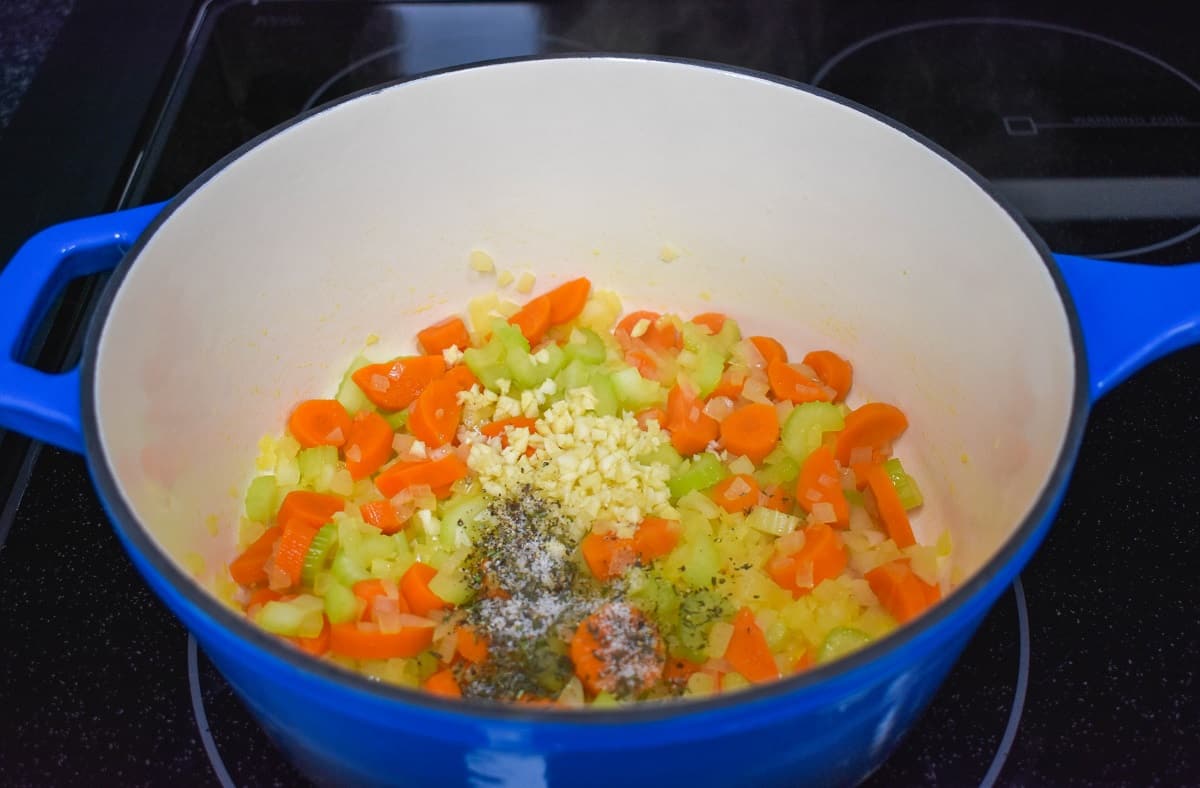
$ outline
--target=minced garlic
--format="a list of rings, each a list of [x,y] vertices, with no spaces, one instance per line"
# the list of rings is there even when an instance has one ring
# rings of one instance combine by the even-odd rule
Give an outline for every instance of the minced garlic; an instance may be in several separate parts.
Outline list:
[[[670,505],[667,484],[670,472],[666,464],[641,462],[639,458],[656,451],[667,438],[652,421],[650,430],[643,430],[632,415],[602,416],[595,413],[596,398],[589,387],[573,389],[538,416],[546,400],[555,393],[553,385],[533,391],[522,391],[519,399],[482,391],[477,387],[461,396],[465,409],[480,421],[524,416],[537,419],[534,433],[521,427],[509,430],[506,446],[499,438],[471,440],[467,464],[478,477],[484,491],[498,498],[511,495],[525,485],[546,498],[557,502],[586,530],[596,520],[611,521],[621,535],[631,535],[639,522],[648,515],[676,518],[677,514]]]

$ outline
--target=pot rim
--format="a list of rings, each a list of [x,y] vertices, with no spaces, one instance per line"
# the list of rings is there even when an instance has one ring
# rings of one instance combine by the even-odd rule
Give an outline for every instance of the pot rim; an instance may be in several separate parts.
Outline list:
[[[932,140],[873,109],[820,88],[752,69],[698,59],[616,52],[541,55],[498,59],[442,69],[362,89],[312,108],[252,138],[210,166],[171,199],[140,236],[113,273],[90,320],[81,361],[81,411],[87,459],[96,488],[127,549],[136,553],[213,625],[300,673],[408,710],[433,712],[468,722],[473,719],[551,726],[574,725],[586,728],[666,721],[739,708],[761,713],[762,702],[805,693],[821,687],[854,680],[868,668],[914,646],[932,646],[938,629],[982,597],[989,606],[1020,568],[1013,569],[1014,561],[1023,550],[1022,567],[1044,534],[1066,486],[1081,443],[1090,404],[1085,346],[1075,304],[1049,248],[1023,217],[974,169]],[[558,60],[604,60],[669,64],[753,78],[797,90],[857,111],[910,138],[963,173],[1005,212],[1031,243],[1052,278],[1064,310],[1075,355],[1074,390],[1067,428],[1055,463],[1028,514],[1002,545],[967,582],[956,588],[928,613],[852,654],[804,672],[736,692],[686,701],[642,702],[611,709],[524,709],[514,704],[472,699],[444,699],[421,690],[380,683],[298,651],[231,611],[178,567],[128,508],[104,450],[99,432],[95,385],[98,349],[106,320],[123,279],[155,232],[191,195],[249,151],[314,116],[351,101],[410,83],[456,72]]]

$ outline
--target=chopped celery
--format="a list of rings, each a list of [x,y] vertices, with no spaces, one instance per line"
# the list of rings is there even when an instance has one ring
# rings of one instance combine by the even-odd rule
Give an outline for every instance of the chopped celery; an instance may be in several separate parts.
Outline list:
[[[591,704],[592,708],[613,708],[619,705],[619,703],[615,696],[606,691],[601,691],[596,695]]]
[[[863,507],[865,504],[863,495],[857,490],[845,490],[843,491],[848,503],[852,506]]]
[[[381,533],[368,534],[363,537],[360,550],[361,560],[367,563],[375,559],[390,559],[394,557],[396,552],[396,543],[388,536]]]
[[[350,586],[357,582],[368,579],[370,576],[360,562],[343,551],[339,551],[333,561],[331,568],[333,576],[342,584]]]
[[[506,352],[522,351],[526,353],[530,352],[530,345],[519,328],[500,318],[494,318],[491,323],[493,341],[499,341],[504,347]]]
[[[838,627],[829,631],[818,653],[817,658],[818,663],[824,663],[844,656],[866,645],[871,642],[871,637],[861,630],[853,627]]]
[[[314,447],[300,451],[297,458],[300,472],[300,481],[302,485],[319,489],[327,486],[332,477],[338,461],[338,451],[336,447],[327,445]]]
[[[923,497],[915,479],[906,472],[899,458],[892,457],[884,463],[884,467],[888,474],[897,492],[901,502],[906,510],[915,508],[923,504]]]
[[[486,388],[493,390],[498,390],[497,381],[507,377],[508,371],[504,363],[506,351],[505,346],[498,338],[494,338],[481,348],[467,348],[464,353],[464,363]]]
[[[707,589],[712,585],[720,567],[720,558],[712,539],[707,536],[701,536],[690,540],[684,547],[683,559],[686,563],[680,564],[680,571],[685,581],[693,587]]]
[[[423,681],[438,670],[440,666],[438,658],[433,652],[427,650],[421,653],[415,660],[417,665],[420,680]]]
[[[672,475],[668,482],[668,486],[672,497],[677,499],[694,490],[705,490],[719,482],[728,475],[728,471],[716,455],[707,452],[695,456],[689,461],[685,461]]]
[[[256,617],[256,623],[264,629],[273,633],[286,636],[315,637],[324,625],[324,602],[320,598],[310,595],[301,595],[287,602],[272,600],[263,605]]]
[[[691,363],[685,366],[681,364],[688,379],[697,387],[699,395],[702,399],[709,396],[719,383],[725,366],[725,356],[706,344],[695,356]]]
[[[781,433],[781,443],[791,456],[798,462],[802,463],[812,451],[820,447],[824,439],[824,433],[841,430],[844,426],[844,419],[837,405],[825,402],[806,402],[798,405],[792,410],[784,424]]]
[[[722,595],[709,588],[699,588],[694,591],[685,594],[679,604],[678,620],[679,624],[678,638],[682,647],[680,655],[697,662],[704,662],[710,631],[714,623],[724,619],[732,612],[728,600]]]
[[[472,589],[462,568],[462,564],[469,555],[469,551],[461,548],[449,557],[429,583],[429,587],[438,597],[454,605],[460,605],[467,601],[472,595]]]
[[[668,442],[664,442],[655,450],[644,455],[639,458],[640,462],[647,465],[656,463],[665,465],[673,472],[683,464],[684,460],[677,450]]]
[[[332,623],[345,623],[358,617],[358,598],[349,587],[337,582],[332,582],[325,591],[324,600],[326,614]]]
[[[755,480],[762,486],[778,485],[794,481],[799,476],[800,464],[789,456],[777,462],[765,465],[754,473]]]
[[[714,345],[724,358],[731,357],[734,346],[741,340],[740,328],[734,319],[726,319],[721,330],[713,338]]]
[[[610,378],[617,397],[624,409],[632,411],[638,411],[656,404],[664,403],[666,393],[660,384],[655,381],[644,379],[636,368],[628,367],[613,373]]]
[[[594,367],[579,360],[572,360],[565,365],[554,378],[559,391],[565,391],[587,386]]]
[[[318,530],[311,543],[304,557],[301,573],[301,581],[303,585],[311,587],[318,572],[324,569],[335,547],[337,535],[337,527],[332,523],[327,523]]]
[[[595,365],[604,362],[606,355],[606,349],[603,342],[597,333],[587,328],[576,328],[572,333],[568,342],[563,348],[567,359]]]
[[[406,427],[409,415],[407,410],[393,412],[385,415],[384,418],[393,430],[399,430]]]
[[[374,406],[352,379],[352,374],[362,368],[370,364],[368,360],[359,355],[352,361],[339,386],[335,399],[344,406],[347,412],[352,416],[361,410],[374,410]]]
[[[621,411],[617,395],[610,376],[601,370],[594,370],[590,376],[589,383],[597,400],[595,408],[595,413],[600,416],[615,416]]]
[[[262,523],[266,522],[275,514],[275,501],[276,485],[274,476],[260,476],[253,479],[248,487],[245,498],[245,506],[246,516],[251,520]]]
[[[763,506],[754,506],[746,519],[746,524],[754,529],[777,537],[795,531],[800,524],[800,518]]]
[[[468,536],[474,536],[479,516],[487,510],[488,503],[487,499],[481,495],[457,495],[451,498],[443,504],[441,520],[444,524],[448,523],[455,526],[462,525],[467,531]]]

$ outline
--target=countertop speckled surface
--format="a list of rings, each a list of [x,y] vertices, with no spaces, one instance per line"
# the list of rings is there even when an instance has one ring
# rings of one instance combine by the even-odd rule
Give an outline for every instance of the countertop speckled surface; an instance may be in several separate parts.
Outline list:
[[[74,0],[5,0],[0,5],[0,140],[22,97],[28,89],[41,63],[74,5]]]

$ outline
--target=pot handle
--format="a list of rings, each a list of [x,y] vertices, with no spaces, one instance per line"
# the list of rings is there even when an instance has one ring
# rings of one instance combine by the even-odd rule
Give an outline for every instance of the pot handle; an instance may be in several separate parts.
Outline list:
[[[84,450],[80,408],[80,376],[78,367],[56,375],[31,368],[20,361],[29,339],[62,287],[71,279],[115,268],[130,246],[163,207],[162,203],[62,223],[45,229],[27,241],[0,272],[0,426],[78,453]]]
[[[1075,256],[1055,254],[1056,259],[1075,303],[1083,334],[1089,370],[1090,397],[1094,402],[1138,370],[1169,353],[1200,341],[1200,263],[1166,266],[1111,262]]]

